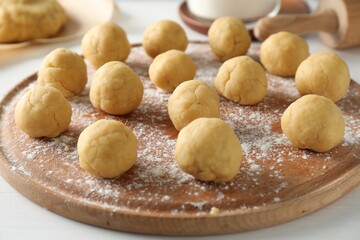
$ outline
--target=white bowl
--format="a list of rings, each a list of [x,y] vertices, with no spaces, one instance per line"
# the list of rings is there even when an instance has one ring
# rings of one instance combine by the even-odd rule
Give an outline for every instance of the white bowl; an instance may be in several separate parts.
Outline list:
[[[253,21],[270,14],[275,14],[279,11],[280,7],[280,0],[187,0],[187,4],[189,9],[191,13],[199,17],[213,20],[220,17],[229,16],[237,17],[245,21]]]

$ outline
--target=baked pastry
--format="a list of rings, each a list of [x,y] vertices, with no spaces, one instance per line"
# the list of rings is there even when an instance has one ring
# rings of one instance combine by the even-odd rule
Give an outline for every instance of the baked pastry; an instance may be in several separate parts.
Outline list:
[[[149,68],[149,77],[152,83],[166,92],[171,92],[181,83],[188,80],[192,80],[196,73],[196,65],[193,60],[182,51],[178,50],[170,50],[156,56]]]
[[[35,138],[38,137],[50,137],[48,138],[56,137],[67,129],[71,121],[72,111],[70,104],[60,91],[55,88],[48,86],[39,86],[31,89],[24,94],[16,105],[15,114],[15,120],[18,127],[28,135]]]
[[[313,94],[306,95],[297,100],[286,109],[281,118],[281,127],[283,131],[293,144],[295,146],[299,148],[310,149],[319,152],[325,152],[330,150],[339,144],[343,138],[345,130],[345,123],[344,118],[339,108],[335,105],[333,101],[325,97]]]
[[[180,131],[176,144],[175,151],[175,158],[180,168],[184,171],[192,175],[199,180],[219,182],[227,182],[234,178],[240,169],[242,158],[242,150],[240,142],[236,135],[229,125],[221,119],[215,118],[198,118],[190,123]]]
[[[127,127],[121,122],[113,120],[99,120],[83,130],[79,137],[77,145],[79,156],[80,166],[86,171],[95,176],[106,178],[110,178],[119,176],[125,172],[133,166],[137,158],[137,140],[131,129]]]
[[[84,57],[96,68],[100,67],[106,63],[112,61],[119,61],[124,62],[128,56],[130,52],[131,48],[125,31],[118,25],[110,22],[106,22],[98,25],[89,30],[84,36],[81,43],[81,46]]]
[[[260,50],[260,58],[261,62],[268,72],[274,75],[283,76],[294,76],[298,67],[302,61],[306,59],[309,55],[309,49],[308,45],[306,41],[300,37],[294,34],[287,32],[279,32],[268,37],[262,44]]]
[[[188,40],[185,32],[181,26],[177,23],[173,21],[169,20],[160,20],[149,26],[145,31],[143,37],[143,42],[142,44],[147,54],[153,58],[154,58],[159,54],[163,53],[169,50],[174,49],[183,51],[187,48]]]
[[[219,93],[228,99],[241,104],[246,105],[251,105],[255,104],[259,102],[266,96],[267,90],[268,81],[264,70],[260,64],[255,61],[250,57],[246,56],[241,56],[230,59],[223,63],[218,72],[215,81],[215,86]]]
[[[194,120],[201,117],[216,118],[220,118],[219,97],[215,90],[204,82],[200,80],[191,80],[182,83],[177,87],[173,93],[169,98],[168,103],[168,110],[169,116],[172,122],[176,129],[180,131],[184,127]]]
[[[82,57],[76,53],[64,48],[59,48],[54,50],[45,57],[42,63],[38,72],[38,77],[37,82],[39,86],[43,86],[48,85],[57,88],[66,97],[71,97],[80,94],[84,89],[87,82],[87,68],[85,63]]]
[[[0,0],[0,43],[10,43],[26,41],[38,38],[47,38],[56,35],[65,24],[67,20],[67,17],[65,12],[61,5],[55,0]]]
[[[318,94],[327,97],[336,102],[343,98],[346,94],[350,83],[350,73],[347,65],[335,52],[326,51],[313,54],[301,63],[296,73],[295,78],[296,86],[301,95],[312,94]]]
[[[209,43],[212,50],[215,55],[224,61],[237,56],[245,55],[250,47],[251,42],[251,38],[247,29],[244,24],[240,19],[233,17],[223,17],[215,20],[209,29],[208,33]]]
[[[96,71],[92,82],[89,95],[92,105],[96,108],[108,113],[116,115],[123,115],[135,110],[141,102],[144,90],[142,82],[135,72],[128,66],[121,62],[113,61],[105,64]]]

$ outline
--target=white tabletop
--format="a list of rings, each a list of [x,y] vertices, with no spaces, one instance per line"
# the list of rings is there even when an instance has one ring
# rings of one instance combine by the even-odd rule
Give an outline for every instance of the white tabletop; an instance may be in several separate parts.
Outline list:
[[[17,239],[88,239],[157,239],[161,237],[125,233],[108,230],[84,224],[65,218],[40,207],[24,197],[10,186],[5,180],[0,177],[0,240]],[[308,216],[277,226],[250,232],[221,236],[221,239],[283,239],[292,240],[299,239],[336,240],[341,239],[356,240],[360,239],[360,186],[336,202]],[[172,19],[184,26],[190,40],[206,39],[206,36],[196,33],[182,23],[178,15],[179,0],[158,0],[154,1],[138,0],[118,0],[121,11],[121,17],[116,21],[126,30],[131,43],[140,42],[144,29],[150,24],[160,19]],[[41,45],[10,52],[0,51],[0,95],[2,96],[18,82],[37,70],[44,56],[53,49],[57,47],[65,47],[80,52],[80,38],[73,41],[59,44]],[[349,66],[352,78],[360,83],[360,47],[337,52],[343,57]],[[314,34],[306,37],[312,52],[327,49]],[[216,237],[203,237],[207,239],[219,239]],[[170,239],[170,237],[162,237],[162,239]]]

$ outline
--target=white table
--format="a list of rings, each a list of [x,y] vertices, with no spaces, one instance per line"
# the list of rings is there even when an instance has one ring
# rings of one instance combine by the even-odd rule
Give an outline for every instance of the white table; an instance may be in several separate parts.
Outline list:
[[[104,229],[80,223],[60,216],[40,207],[24,197],[13,189],[7,182],[0,177],[0,240],[17,239],[88,239],[156,239],[160,237],[124,233]],[[336,240],[340,239],[355,240],[360,239],[360,187],[359,187],[338,201],[325,208],[305,217],[288,223],[265,229],[244,233],[221,236],[221,239],[283,239],[292,240],[299,239]],[[119,24],[125,29],[131,42],[140,42],[143,31],[146,27],[157,20],[166,18],[175,20],[183,25],[190,39],[194,40],[207,38],[191,30],[182,23],[178,15],[179,0],[159,0],[155,1],[137,0],[119,0],[122,15],[118,20]],[[44,56],[53,49],[61,46],[80,52],[80,39],[60,44],[36,46],[29,49],[22,49],[21,57],[17,54],[8,53],[0,51],[0,60],[6,56],[7,61],[0,61],[0,95],[2,96],[18,82],[37,70]],[[337,52],[346,60],[349,65],[352,78],[360,83],[360,47]],[[311,35],[306,37],[312,52],[327,49],[318,39],[316,35]],[[204,237],[208,239],[219,239],[218,235],[213,237]],[[162,239],[170,239],[170,237],[162,237]]]

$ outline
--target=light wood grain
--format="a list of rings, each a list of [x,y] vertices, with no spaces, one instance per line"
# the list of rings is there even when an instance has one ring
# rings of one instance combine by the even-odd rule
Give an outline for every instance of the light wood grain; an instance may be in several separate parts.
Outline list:
[[[151,85],[147,75],[147,70],[151,61],[139,44],[135,45],[127,62],[140,76],[145,85],[146,91],[142,108],[135,113],[123,117],[109,116],[93,108],[85,95],[82,102],[78,103],[78,98],[73,99],[74,120],[83,119],[83,123],[73,121],[69,129],[64,135],[73,137],[75,141],[68,142],[69,152],[63,151],[62,145],[51,145],[53,140],[29,138],[18,129],[14,122],[14,107],[24,89],[28,88],[36,79],[36,73],[21,83],[4,98],[1,105],[0,126],[0,174],[19,192],[34,202],[56,213],[75,220],[102,227],[123,231],[152,234],[171,235],[204,235],[230,233],[252,230],[282,223],[306,215],[324,207],[343,196],[360,184],[360,148],[357,143],[345,142],[328,153],[320,154],[305,150],[300,150],[288,145],[276,145],[258,159],[253,159],[248,151],[244,156],[243,168],[232,182],[220,185],[200,182],[190,177],[178,183],[178,176],[181,172],[171,168],[171,173],[164,172],[159,178],[139,179],[142,170],[146,177],[152,177],[148,172],[157,167],[169,170],[166,166],[173,163],[173,157],[162,153],[163,160],[152,162],[141,153],[135,166],[118,179],[101,179],[90,176],[80,168],[77,159],[70,156],[76,148],[76,139],[84,126],[97,119],[110,117],[124,122],[133,129],[139,121],[145,124],[153,119],[152,127],[139,137],[140,151],[144,150],[141,146],[148,143],[145,135],[149,135],[159,127],[161,134],[157,139],[151,139],[151,144],[162,143],[146,155],[155,155],[167,143],[162,141],[173,141],[177,133],[167,118],[157,118],[164,113],[158,111],[158,106],[162,110],[167,95],[158,95],[155,87]],[[240,106],[225,99],[221,100],[222,117],[234,123],[237,117],[228,113],[235,109],[243,111],[243,119],[250,118],[254,114],[278,116],[293,101],[300,96],[295,93],[288,95],[289,91],[295,89],[292,79],[284,79],[270,75],[270,89],[267,96],[261,104],[251,107]],[[221,64],[213,55],[207,43],[192,42],[187,53],[198,63],[198,72],[205,75],[197,77],[207,80],[213,79],[213,75]],[[360,120],[360,86],[352,81],[347,97],[338,103],[345,115],[355,123]],[[278,120],[269,126],[273,135],[282,136]],[[248,54],[258,60],[259,45],[254,44]],[[251,134],[268,123],[255,124],[259,119],[254,119],[253,131],[246,133]],[[350,135],[359,131],[359,125],[348,125]],[[256,173],[252,172],[250,165],[255,162],[262,170]],[[219,208],[220,212],[214,215],[210,213],[212,205]],[[282,154],[283,160],[272,158],[275,151]],[[238,126],[240,137],[244,137],[245,126]],[[277,172],[281,172],[281,178],[271,176]],[[286,186],[278,189],[278,185],[285,182]],[[37,147],[42,150],[34,157]],[[146,114],[142,113],[146,109],[150,110]],[[94,73],[90,68],[90,76]]]
[[[272,34],[281,31],[287,31],[301,35],[313,32],[319,32],[320,37],[325,44],[333,48],[348,48],[360,45],[360,1],[354,0],[321,0],[317,11],[313,14],[285,15],[280,15],[271,18],[269,17],[259,20],[254,29],[254,35],[260,40],[264,40]]]

